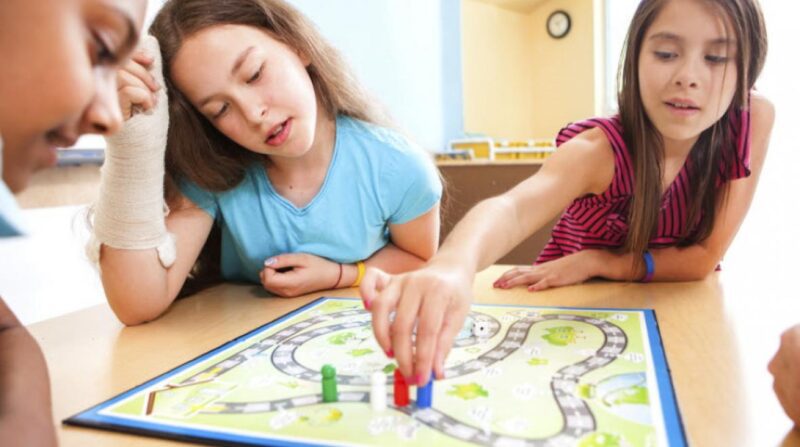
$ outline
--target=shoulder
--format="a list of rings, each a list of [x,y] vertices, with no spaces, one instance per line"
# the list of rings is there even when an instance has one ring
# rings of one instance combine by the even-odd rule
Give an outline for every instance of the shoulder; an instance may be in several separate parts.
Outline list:
[[[752,131],[769,131],[773,127],[775,116],[775,108],[773,103],[767,98],[761,94],[755,91],[751,93],[750,104],[751,125]]]
[[[613,158],[613,153],[611,144],[605,132],[600,127],[595,127],[584,131],[568,141],[564,142],[559,148],[559,151],[570,151],[574,153],[578,153],[588,157],[601,157],[611,155]]]
[[[364,143],[371,147],[375,146],[389,150],[393,149],[402,151],[414,146],[412,142],[398,131],[390,128],[367,122],[346,116],[339,116],[337,119],[337,130],[346,140],[349,143],[357,142]]]
[[[775,108],[772,102],[762,95],[752,91],[750,102],[750,136],[749,147],[751,164],[754,164],[756,168],[761,166],[766,155],[767,149],[775,118]]]
[[[410,166],[424,167],[428,165],[433,166],[432,156],[400,131],[348,117],[339,116],[337,120],[337,128],[340,133],[337,144],[348,147],[346,152],[359,159],[364,160],[374,167],[388,168],[398,170],[406,169]]]
[[[579,178],[585,185],[585,193],[600,194],[607,189],[613,178],[615,170],[615,155],[610,141],[605,131],[597,126],[586,130],[560,145],[558,150],[549,158],[543,169],[547,168],[551,172],[555,171],[560,174],[568,175],[573,178]]]
[[[593,161],[599,162],[608,161],[613,164],[617,156],[626,158],[627,150],[624,138],[624,132],[619,116],[593,118],[569,124],[559,131],[556,142],[560,151],[569,151],[577,156],[589,158]]]

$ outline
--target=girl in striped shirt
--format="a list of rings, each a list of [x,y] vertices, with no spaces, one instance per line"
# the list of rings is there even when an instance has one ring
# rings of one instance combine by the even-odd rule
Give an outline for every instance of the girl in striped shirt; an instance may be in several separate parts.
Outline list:
[[[494,284],[501,289],[525,285],[532,291],[578,283],[593,277],[624,281],[681,281],[701,279],[716,269],[749,209],[764,159],[774,118],[773,106],[752,90],[766,56],[766,30],[757,0],[642,0],[629,27],[626,50],[620,68],[619,117],[592,119],[567,126],[558,135],[559,148],[536,174],[504,194],[477,204],[455,228],[424,270],[393,276],[376,270],[369,271],[360,287],[365,306],[372,311],[375,336],[388,355],[396,355],[401,372],[419,385],[426,383],[432,370],[440,378],[445,359],[470,307],[474,274],[488,266],[562,212],[551,239],[533,266],[517,267],[503,274]],[[416,324],[416,343],[410,337]]]

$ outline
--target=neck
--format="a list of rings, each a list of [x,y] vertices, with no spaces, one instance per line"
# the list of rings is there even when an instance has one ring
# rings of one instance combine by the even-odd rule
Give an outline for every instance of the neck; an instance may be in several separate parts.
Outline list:
[[[293,173],[300,172],[307,174],[315,169],[322,168],[326,170],[329,163],[332,158],[335,141],[336,131],[336,122],[335,118],[328,115],[319,105],[318,109],[314,139],[310,148],[305,154],[300,157],[295,158],[281,157],[269,157],[269,169],[275,171],[279,172],[284,175],[292,175]]]

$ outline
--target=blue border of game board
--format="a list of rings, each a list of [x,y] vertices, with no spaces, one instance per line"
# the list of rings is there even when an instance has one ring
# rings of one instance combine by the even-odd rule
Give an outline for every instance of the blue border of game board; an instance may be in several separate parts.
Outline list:
[[[144,383],[62,421],[66,425],[80,426],[187,442],[198,442],[209,445],[225,445],[258,446],[269,445],[282,447],[310,445],[331,445],[324,443],[315,443],[307,441],[285,441],[272,438],[267,440],[262,437],[250,436],[199,429],[184,428],[158,423],[146,422],[115,416],[101,415],[101,411],[147,388],[169,376],[177,374],[227,349],[233,345],[259,332],[329,300],[359,300],[356,298],[321,297],[275,320],[266,323],[230,341]],[[599,308],[582,308],[551,306],[534,306],[543,309],[564,309],[610,311],[640,311],[644,313],[650,341],[651,353],[660,395],[666,433],[670,447],[679,447],[687,445],[682,421],[676,401],[669,370],[661,339],[655,312],[650,309]],[[502,304],[476,304],[473,306],[512,307],[521,307],[520,305]]]

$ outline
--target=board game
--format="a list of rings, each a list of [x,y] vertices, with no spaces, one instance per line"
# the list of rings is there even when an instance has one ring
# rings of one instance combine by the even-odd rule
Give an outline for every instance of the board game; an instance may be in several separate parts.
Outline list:
[[[216,445],[310,445],[453,446],[473,444],[499,446],[684,446],[686,442],[653,310],[592,309],[475,304],[447,360],[445,378],[434,382],[431,408],[416,408],[413,387],[409,406],[395,407],[391,394],[396,363],[382,352],[372,334],[371,317],[358,298],[322,298],[248,333],[158,377],[63,421],[68,424]],[[376,370],[386,374],[388,408],[375,412],[370,405],[370,377]],[[320,371],[324,364],[335,365],[339,401],[323,403]],[[483,331],[478,335],[468,328],[479,323]]]

